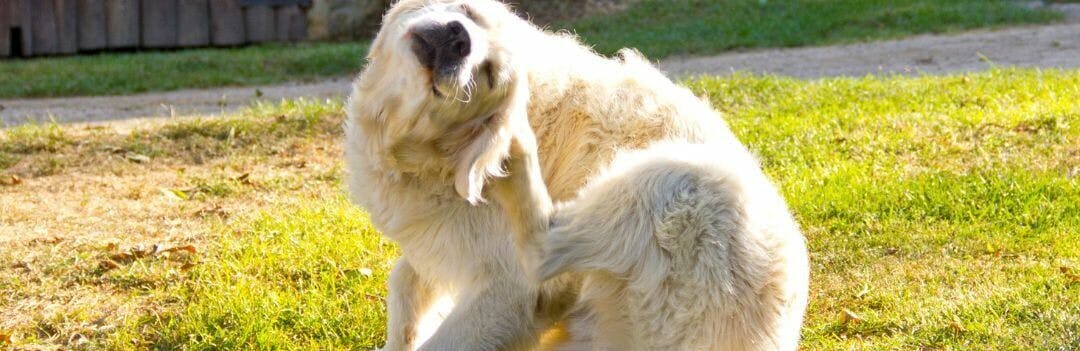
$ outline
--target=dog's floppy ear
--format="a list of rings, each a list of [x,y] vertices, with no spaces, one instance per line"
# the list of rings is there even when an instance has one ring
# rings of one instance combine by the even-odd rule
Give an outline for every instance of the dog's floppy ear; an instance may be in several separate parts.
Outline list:
[[[514,128],[528,128],[527,104],[528,100],[528,86],[522,78],[513,84],[514,88],[505,106],[494,115],[472,127],[463,129],[460,134],[452,136],[452,140],[461,140],[468,144],[458,149],[455,167],[455,188],[458,194],[474,205],[483,201],[482,191],[488,177],[504,177],[503,162],[509,155]]]
[[[482,191],[488,177],[500,177],[505,175],[501,164],[509,155],[510,140],[511,136],[505,125],[505,116],[493,116],[490,120],[473,133],[471,141],[460,152],[455,167],[455,190],[470,203],[474,205],[483,201]]]

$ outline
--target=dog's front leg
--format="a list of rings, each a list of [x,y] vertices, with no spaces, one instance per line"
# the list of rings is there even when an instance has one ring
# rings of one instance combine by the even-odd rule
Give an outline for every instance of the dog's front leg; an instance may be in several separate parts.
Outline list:
[[[538,298],[534,285],[523,282],[505,281],[494,281],[472,289],[465,294],[435,333],[419,350],[426,351],[448,351],[471,350],[481,351],[510,350],[529,350],[536,344],[538,337],[538,328],[546,326],[538,326],[534,318],[534,312]]]
[[[418,324],[421,317],[432,304],[434,293],[432,289],[417,273],[405,258],[400,258],[391,272],[388,283],[388,295],[387,300],[388,316],[387,341],[383,351],[409,351],[414,350]]]

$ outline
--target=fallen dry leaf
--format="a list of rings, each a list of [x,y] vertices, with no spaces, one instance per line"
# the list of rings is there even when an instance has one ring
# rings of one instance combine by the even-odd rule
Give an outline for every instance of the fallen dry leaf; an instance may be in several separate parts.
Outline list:
[[[89,342],[87,338],[80,333],[76,333],[69,337],[68,342],[69,345],[79,346],[85,344]]]
[[[109,270],[120,268],[120,264],[110,259],[107,259],[100,262],[100,265],[102,269]]]
[[[11,344],[12,342],[12,338],[11,334],[5,331],[0,331],[0,344]]]
[[[210,206],[200,209],[192,215],[198,217],[203,217],[213,215],[222,218],[228,218],[228,212],[222,207],[218,205],[213,205],[215,206]]]
[[[102,148],[102,151],[115,154],[121,153],[125,151],[124,149],[116,146],[109,145]]]
[[[192,245],[184,245],[182,246],[177,246],[161,249],[157,252],[158,254],[172,252],[176,252],[180,251],[189,253],[190,254],[197,254],[197,249]]]
[[[245,173],[233,179],[236,181],[238,181],[244,184],[246,184],[250,185],[251,181],[249,180],[250,174],[251,173]]]
[[[1080,283],[1080,274],[1077,274],[1073,272],[1067,267],[1062,266],[1061,268],[1060,266],[1060,272],[1073,283]]]
[[[863,319],[852,311],[847,309],[843,309],[840,317],[841,323],[848,324],[855,324],[863,321]]]
[[[151,162],[149,156],[131,152],[127,152],[124,157],[131,162],[138,163],[142,164]]]
[[[150,256],[156,254],[158,251],[159,247],[156,243],[148,247],[143,245],[136,245],[130,249],[131,254],[135,256],[136,258],[140,258]]]
[[[6,176],[0,177],[0,185],[9,186],[13,186],[22,184],[23,180],[19,177],[15,175],[8,175]]]
[[[131,261],[135,259],[135,256],[129,253],[125,252],[121,252],[110,255],[109,259],[110,261],[121,262],[126,262]]]
[[[58,236],[51,236],[53,237],[45,238],[38,238],[32,239],[28,242],[31,244],[55,244],[60,243],[64,239]]]

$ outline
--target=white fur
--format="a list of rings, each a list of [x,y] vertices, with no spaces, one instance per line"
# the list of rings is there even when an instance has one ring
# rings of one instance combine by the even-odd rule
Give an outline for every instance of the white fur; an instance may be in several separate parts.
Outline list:
[[[539,335],[561,321],[574,339],[561,346],[613,350],[643,349],[794,350],[807,295],[807,265],[804,241],[782,200],[754,160],[709,105],[667,79],[650,64],[629,50],[616,60],[601,58],[569,36],[547,33],[514,16],[504,5],[491,0],[402,0],[391,9],[371,49],[369,63],[354,85],[346,126],[346,155],[352,199],[369,211],[376,227],[400,244],[403,254],[389,280],[387,350],[410,350],[422,344],[417,330],[422,316],[440,296],[450,296],[456,305],[422,350],[475,350],[530,349],[536,346]],[[409,29],[417,23],[462,21],[474,41],[466,68],[450,79],[434,79],[409,51]],[[534,269],[550,279],[539,285]],[[551,202],[567,202],[553,212]],[[554,225],[546,235],[549,217]]]
[[[587,272],[581,296],[595,311],[597,343],[609,350],[795,350],[805,306],[808,280],[807,261],[804,241],[779,195],[750,156],[717,145],[675,142],[656,144],[644,150],[621,153],[608,169],[592,180],[576,199],[559,207],[545,244],[547,256],[540,273],[544,278],[568,271]]]

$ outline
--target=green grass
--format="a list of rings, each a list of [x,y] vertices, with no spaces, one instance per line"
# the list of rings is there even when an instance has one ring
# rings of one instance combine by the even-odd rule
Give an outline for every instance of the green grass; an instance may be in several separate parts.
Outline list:
[[[1080,72],[999,70],[971,76],[875,79],[835,79],[809,83],[796,80],[755,78],[707,79],[690,83],[729,113],[732,127],[761,157],[767,171],[777,179],[811,241],[814,292],[805,332],[805,349],[993,349],[997,350],[1076,349],[1080,344],[1080,206],[1080,106]],[[845,308],[865,318],[861,323],[845,323],[838,317]]]
[[[642,0],[625,12],[558,24],[553,27],[574,31],[601,53],[612,53],[623,47],[635,47],[654,59],[677,54],[710,54],[736,48],[798,46],[883,39],[921,33],[950,31],[1015,24],[1044,23],[1060,19],[1062,14],[1046,10],[1034,10],[1009,0],[728,0]],[[353,43],[341,44],[324,43],[296,45],[268,45],[229,49],[204,49],[169,52],[147,52],[0,61],[0,98],[125,94],[153,91],[278,83],[352,74],[359,70],[366,45]]]
[[[385,316],[382,305],[390,258],[397,256],[397,250],[372,228],[363,212],[348,205],[344,197],[305,204],[299,208],[286,208],[256,216],[227,232],[217,260],[201,267],[193,274],[189,286],[180,293],[194,302],[184,307],[181,315],[164,323],[163,336],[156,347],[196,350],[225,349],[229,350],[290,348],[303,349],[351,349],[361,345],[375,345],[384,334]]]
[[[187,88],[203,88],[225,86],[244,86],[316,79],[359,72],[367,44],[350,43],[346,44],[319,43],[287,45],[272,44],[238,48],[126,53],[103,53],[98,55],[6,60],[0,61],[0,98],[127,94],[150,91],[166,91]]]
[[[709,54],[737,48],[780,47],[841,43],[899,37],[921,33],[936,33],[1013,24],[1044,23],[1060,19],[1061,15],[1052,11],[1029,9],[1018,1],[1004,0],[722,0],[643,0],[623,13],[586,19],[560,26],[575,32],[602,53],[612,53],[624,47],[635,47],[648,56],[656,58],[677,54]]]
[[[814,81],[742,75],[685,82],[725,113],[733,131],[759,155],[767,172],[777,181],[809,238],[812,266],[812,296],[804,331],[804,350],[886,349],[1021,350],[1073,350],[1080,347],[1080,104],[1080,71],[995,70],[983,73],[940,77],[837,78]],[[168,293],[183,306],[172,313],[145,319],[121,328],[107,346],[125,350],[133,345],[189,349],[370,349],[381,345],[383,339],[385,278],[398,252],[369,225],[365,215],[339,195],[266,210],[220,226],[219,248],[207,254],[180,287]],[[855,320],[841,318],[846,309],[860,316]]]

